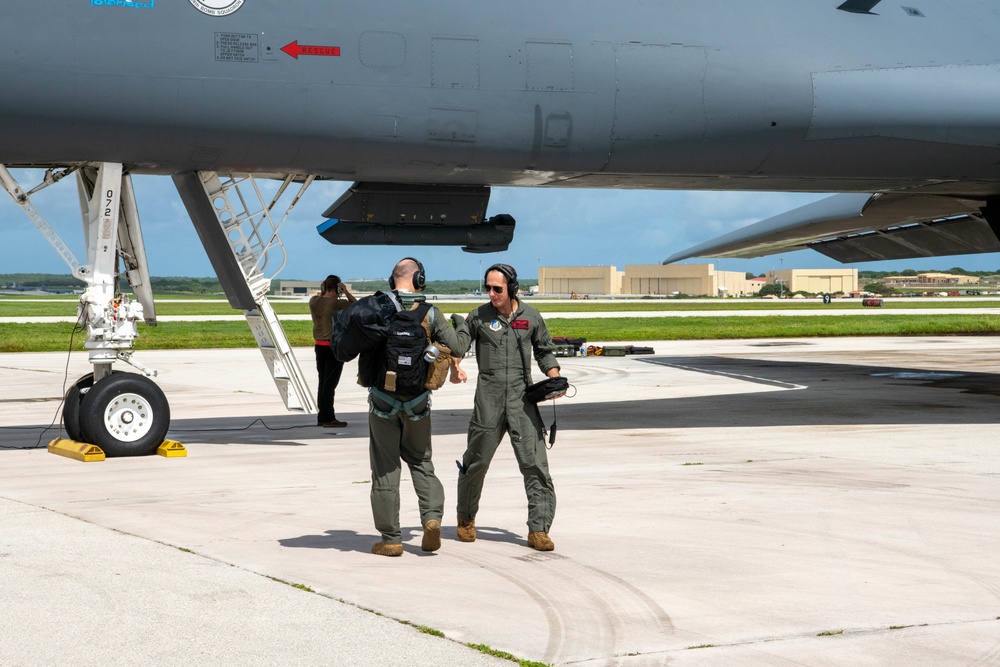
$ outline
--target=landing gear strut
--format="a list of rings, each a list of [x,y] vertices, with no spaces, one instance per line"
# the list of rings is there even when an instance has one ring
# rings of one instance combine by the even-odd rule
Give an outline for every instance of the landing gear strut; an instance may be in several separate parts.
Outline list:
[[[131,357],[139,319],[154,327],[156,320],[145,253],[131,179],[120,163],[83,163],[50,168],[39,186],[25,193],[7,169],[0,163],[0,183],[67,263],[75,276],[88,284],[80,300],[78,324],[86,329],[86,347],[94,371],[76,381],[67,393],[63,416],[64,426],[73,444],[98,445],[108,456],[130,456],[165,452],[165,456],[175,455],[181,444],[163,440],[169,427],[170,410],[162,391],[147,377],[157,374]],[[278,232],[314,177],[288,174],[269,203],[262,195],[253,176],[246,174],[218,174],[214,172],[190,172],[172,177],[232,306],[243,311],[287,409],[315,415],[318,409],[278,318],[267,299],[273,277],[285,264],[285,251]],[[32,205],[29,196],[73,173],[77,176],[88,262],[81,264]],[[283,196],[296,182],[301,185],[281,218],[271,214]],[[143,374],[112,372],[113,362],[125,361]],[[119,276],[127,277],[134,299],[120,291]]]
[[[151,455],[162,444],[169,425],[169,407],[163,392],[147,377],[156,373],[132,358],[138,320],[143,319],[149,326],[156,326],[156,321],[148,270],[131,179],[119,162],[77,165],[47,172],[42,184],[26,194],[4,166],[0,164],[0,184],[33,221],[68,264],[74,275],[88,285],[80,298],[78,323],[87,333],[85,344],[94,371],[77,380],[67,393],[63,414],[64,428],[73,441],[97,445],[109,456]],[[29,195],[75,172],[77,176],[88,262],[82,265],[32,205]],[[124,360],[144,374],[112,372],[112,363]],[[136,300],[121,292],[119,282],[122,267]]]

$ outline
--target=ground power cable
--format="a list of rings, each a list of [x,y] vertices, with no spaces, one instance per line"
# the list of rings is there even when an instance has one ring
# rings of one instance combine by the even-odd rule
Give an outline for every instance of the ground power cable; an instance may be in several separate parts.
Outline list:
[[[62,421],[60,417],[65,400],[69,370],[75,334],[83,331],[82,321],[85,314],[85,310],[81,308],[78,317],[71,331],[64,372],[61,397],[50,424],[45,427],[0,427],[0,430],[25,430],[32,431],[40,428],[39,436],[34,446],[12,446],[0,444],[0,450],[27,450],[38,449],[42,447],[42,439],[45,433],[54,428],[57,422],[59,423],[58,430],[59,440],[63,437]]]
[[[48,426],[43,427],[33,426],[6,426],[0,427],[0,431],[40,431],[34,446],[16,446],[0,444],[0,450],[30,450],[43,448],[42,441],[45,433],[55,428],[58,422],[58,430],[59,440],[63,437],[63,424],[60,418],[65,402],[71,357],[73,349],[73,342],[76,334],[84,331],[82,321],[85,314],[82,310],[71,331],[62,385],[62,396],[57,406],[51,422]],[[258,423],[270,431],[287,431],[304,428],[316,428],[310,425],[298,425],[286,427],[277,427],[268,425],[262,418],[258,418],[243,427],[199,429],[169,429],[168,433],[211,433],[240,432],[249,430]]]

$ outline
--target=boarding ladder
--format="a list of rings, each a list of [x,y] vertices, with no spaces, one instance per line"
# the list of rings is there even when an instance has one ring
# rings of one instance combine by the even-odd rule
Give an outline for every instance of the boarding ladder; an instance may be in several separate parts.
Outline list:
[[[266,204],[256,181],[248,174],[219,174],[215,172],[197,172],[173,177],[231,304],[243,312],[287,410],[317,413],[316,403],[281,325],[267,297],[272,279],[285,266],[286,252],[279,235],[280,228],[313,179],[308,177],[302,180],[299,190],[277,224],[272,216],[272,210],[296,177],[287,176],[270,202]],[[232,256],[226,256],[225,246]],[[208,207],[213,215],[209,218]]]

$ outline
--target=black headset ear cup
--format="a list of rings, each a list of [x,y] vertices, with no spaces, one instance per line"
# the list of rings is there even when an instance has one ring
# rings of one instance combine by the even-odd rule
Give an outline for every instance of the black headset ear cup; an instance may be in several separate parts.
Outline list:
[[[516,272],[513,267],[509,267],[511,274],[508,281],[508,294],[511,296],[516,296],[517,292],[518,292],[519,284]]]
[[[426,276],[423,265],[418,259],[411,257],[405,257],[402,261],[409,259],[417,264],[417,270],[413,275],[412,282],[415,289],[422,291],[426,285]],[[389,284],[390,290],[395,290],[396,288],[394,276],[390,273],[389,280]]]
[[[414,288],[421,291],[426,287],[426,276],[424,268],[421,262],[417,259],[413,257],[407,257],[406,259],[413,261],[418,267],[416,272],[414,272],[412,280]]]
[[[415,259],[413,260],[418,264],[418,269],[413,276],[413,284],[416,289],[422,291],[426,285],[426,277],[422,263]]]
[[[498,271],[505,277],[508,295],[512,296],[516,295],[519,284],[516,271],[512,266],[504,264],[496,264],[488,268],[484,276],[484,285],[489,272]]]

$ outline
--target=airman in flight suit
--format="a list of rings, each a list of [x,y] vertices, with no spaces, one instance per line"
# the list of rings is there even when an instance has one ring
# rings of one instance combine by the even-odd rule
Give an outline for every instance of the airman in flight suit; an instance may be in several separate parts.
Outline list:
[[[548,377],[558,377],[560,368],[553,353],[555,346],[540,313],[532,306],[521,303],[517,298],[517,277],[513,267],[500,263],[487,270],[485,281],[490,293],[490,302],[472,311],[466,319],[468,330],[458,332],[460,345],[455,351],[459,358],[474,343],[479,372],[474,408],[468,432],[467,448],[462,459],[458,484],[458,537],[463,543],[476,540],[475,523],[485,476],[504,433],[509,435],[523,479],[528,502],[528,546],[541,551],[553,551],[554,545],[548,534],[555,512],[556,500],[553,482],[549,471],[543,435],[543,427],[537,406],[525,400],[525,390],[531,384],[530,367],[532,353],[537,364]],[[452,367],[452,382],[464,382],[467,376],[455,361]]]

